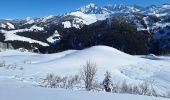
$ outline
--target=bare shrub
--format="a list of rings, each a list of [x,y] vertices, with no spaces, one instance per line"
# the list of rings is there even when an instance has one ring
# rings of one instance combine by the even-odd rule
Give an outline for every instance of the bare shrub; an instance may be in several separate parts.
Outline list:
[[[45,85],[45,87],[49,87],[52,88],[56,87],[56,76],[55,78],[54,74],[48,74],[44,80],[44,82],[43,82]]]
[[[152,87],[150,91],[151,91],[151,95],[149,96],[155,96],[155,97],[159,96],[154,88]]]
[[[94,81],[93,86],[92,90],[93,89],[95,91],[102,91],[103,89],[102,83],[101,85],[98,81]]]
[[[0,62],[0,67],[2,67],[8,70],[11,69],[9,70],[14,70],[18,68],[19,70],[23,70],[23,67],[18,65],[17,63],[11,64],[7,64],[5,63],[7,62],[4,61]]]
[[[128,93],[131,94],[133,94],[133,86],[131,85],[127,86],[130,87],[128,89]]]
[[[120,86],[119,83],[115,84],[113,84],[113,87],[112,92],[115,93],[120,93],[135,94],[141,95],[156,96],[156,97],[159,96],[161,95],[158,95],[154,87],[151,85],[145,82],[138,85],[126,84],[128,83],[124,80]]]
[[[140,94],[141,95],[142,94],[140,90],[139,86],[134,85],[133,87],[132,94]]]
[[[83,65],[81,72],[81,76],[85,84],[85,87],[87,91],[89,91],[93,89],[94,78],[95,78],[97,70],[96,64],[92,62],[88,61],[87,61],[85,65]]]
[[[117,84],[113,84],[112,92],[115,93],[119,93],[120,91],[119,92],[120,88],[119,90],[120,86],[119,88],[119,83],[115,83]]]
[[[56,76],[53,74],[48,74],[42,83],[43,83],[43,86],[50,88],[60,88],[71,89],[75,86],[80,83],[80,77],[77,75],[66,76],[62,77],[60,76]]]
[[[75,76],[69,76],[67,80],[66,88],[70,88],[71,89],[75,86],[79,84],[81,81],[80,77],[77,75],[73,75]]]
[[[142,84],[139,85],[141,90],[142,95],[149,95],[150,94],[149,87],[148,83],[144,82],[146,83]]]
[[[120,88],[121,89],[121,93],[128,93],[129,91],[129,87],[126,82],[125,80],[124,80]]]
[[[12,70],[16,69],[18,65],[15,63],[14,64],[10,64],[5,66],[6,69],[12,69]]]

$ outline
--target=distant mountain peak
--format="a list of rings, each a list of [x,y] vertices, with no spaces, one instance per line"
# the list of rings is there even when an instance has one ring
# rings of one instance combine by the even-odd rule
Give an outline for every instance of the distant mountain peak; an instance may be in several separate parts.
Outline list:
[[[162,7],[165,8],[170,9],[170,3],[166,3],[162,4]]]
[[[162,14],[168,10],[170,9],[170,4],[168,3],[164,3],[166,4],[163,4],[159,6],[153,5],[145,7],[140,6],[136,5],[132,5],[118,4],[109,4],[105,6],[101,7],[102,6],[98,6],[95,4],[90,4],[79,8],[75,11],[79,11],[85,14],[108,14],[123,13],[133,13],[137,12],[137,13],[141,12],[139,13],[152,14]]]
[[[93,8],[97,7],[97,5],[92,3],[89,3],[91,4],[84,6],[88,8]]]
[[[100,8],[95,4],[91,4],[84,6],[77,9],[77,11],[84,12],[82,13],[89,14],[96,13]]]

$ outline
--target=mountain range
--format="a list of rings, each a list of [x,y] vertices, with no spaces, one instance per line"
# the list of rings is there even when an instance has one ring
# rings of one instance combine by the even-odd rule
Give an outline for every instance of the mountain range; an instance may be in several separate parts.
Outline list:
[[[165,54],[170,53],[170,4],[166,3],[159,6],[152,5],[147,7],[143,7],[136,5],[128,5],[118,4],[108,5],[101,7],[94,4],[91,4],[84,6],[62,15],[54,16],[53,15],[37,18],[16,19],[11,20],[7,19],[0,19],[0,48],[3,49],[11,48],[14,49],[22,49],[31,51],[35,52],[48,53],[52,53],[72,49],[82,49],[96,45],[104,45],[113,47],[130,54],[146,54],[150,53],[159,54]]]

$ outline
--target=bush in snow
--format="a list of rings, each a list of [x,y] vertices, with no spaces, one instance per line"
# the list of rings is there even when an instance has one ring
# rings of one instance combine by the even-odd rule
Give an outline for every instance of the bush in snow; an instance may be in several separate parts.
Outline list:
[[[156,91],[152,86],[151,91],[150,97],[151,96],[156,96],[154,97],[161,96],[159,95],[158,95]]]
[[[45,79],[44,78],[43,85],[44,87],[53,88],[60,88],[71,89],[75,88],[76,89],[83,88],[83,84],[84,85],[85,85],[85,89],[88,91],[92,90],[96,91],[100,91],[105,90],[106,92],[121,93],[135,94],[140,95],[156,96],[162,96],[158,94],[157,93],[155,89],[152,84],[149,84],[146,82],[136,85],[129,84],[124,80],[120,85],[120,82],[116,84],[113,84],[111,78],[111,73],[108,72],[108,70],[105,74],[105,78],[101,84],[95,80],[95,76],[97,71],[96,64],[89,61],[82,67],[81,73],[81,77],[78,75],[63,76],[63,77],[52,74],[48,74]],[[170,92],[167,92],[166,96],[163,97],[170,97]],[[82,80],[84,83],[84,84],[81,83]]]
[[[150,91],[148,83],[145,82],[145,83],[139,85],[139,86],[141,90],[142,95],[150,95]]]
[[[96,64],[89,61],[87,61],[85,65],[84,64],[81,70],[81,75],[82,79],[84,82],[86,90],[88,91],[92,90],[94,85],[93,86],[94,82],[95,79],[94,79],[96,75],[97,69]]]
[[[112,92],[115,93],[119,93],[119,89],[120,91],[119,87],[120,89],[119,84],[119,83],[115,84],[113,84]]]
[[[129,93],[130,91],[129,90],[129,86],[127,84],[125,80],[124,80],[120,88],[120,92],[123,93]]]
[[[97,81],[94,81],[93,86],[93,90],[96,91],[102,91],[103,89],[103,84],[99,84],[101,83]]]
[[[127,84],[125,80],[119,87],[119,85],[115,85],[117,86],[113,88],[113,91],[116,87],[116,91],[113,92],[118,93],[120,92],[121,93],[136,94],[141,95],[156,96],[156,97],[161,95],[158,95],[155,89],[152,85],[149,85],[149,84],[145,82],[141,84],[137,85]]]
[[[132,94],[141,94],[140,87],[135,85],[132,87]]]
[[[6,69],[12,69],[13,70],[17,68],[18,66],[16,63],[14,64],[10,64],[5,66]]]
[[[103,85],[104,87],[106,92],[111,92],[113,88],[113,85],[111,77],[112,79],[111,74],[111,73],[107,71],[106,70],[105,76],[105,80],[104,78]]]
[[[80,82],[80,77],[77,75],[66,76],[60,77],[62,76],[56,76],[53,74],[48,74],[44,80],[43,82],[43,86],[50,88],[62,88],[69,89],[67,88],[71,89],[75,86],[79,84]]]
[[[66,83],[66,88],[71,88],[72,90],[73,86],[74,86],[78,85],[80,82],[80,77],[77,75],[75,75],[71,76],[73,75],[69,76],[67,80],[66,81],[67,85]]]
[[[3,61],[1,62],[0,63],[0,67],[4,67],[6,69],[10,69],[14,70],[18,68],[19,70],[23,70],[23,67],[18,65],[17,63],[11,64],[7,64],[5,63],[7,62]]]

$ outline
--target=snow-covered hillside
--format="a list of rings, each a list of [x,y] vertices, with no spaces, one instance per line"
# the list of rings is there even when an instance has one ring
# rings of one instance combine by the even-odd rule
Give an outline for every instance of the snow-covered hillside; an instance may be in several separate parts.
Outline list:
[[[27,32],[36,30],[37,31],[43,30],[44,29],[36,26],[32,26],[30,29],[26,29],[12,30],[11,31],[1,30],[0,31],[1,32],[4,34],[5,38],[4,42],[5,41],[24,41],[30,43],[37,43],[43,46],[50,46],[46,43],[42,43],[44,42],[39,41],[26,37],[20,36],[15,33],[20,32]]]
[[[1,100],[92,100],[96,99],[101,100],[109,100],[113,99],[120,100],[137,100],[135,99],[142,100],[168,100],[170,99],[156,97],[142,96],[137,95],[121,94],[116,94],[100,92],[95,92],[77,91],[68,90],[49,88],[35,87],[31,85],[27,82],[16,81],[15,79],[10,79],[13,77],[7,76],[2,76],[1,74],[0,79],[0,94]]]
[[[91,92],[79,91],[65,90],[59,89],[45,88],[29,86],[27,83],[27,85],[20,82],[13,80],[4,79],[0,77],[0,82],[4,84],[2,85],[1,83],[0,88],[1,89],[0,92],[1,100],[95,100],[93,99],[102,100],[109,100],[113,99],[120,100],[168,100],[170,99],[156,97],[140,96],[136,95],[122,94],[102,93],[103,92]]]
[[[84,14],[83,12],[77,11],[76,12],[72,12],[68,15],[71,15],[76,16],[80,18],[79,20],[81,19],[83,21],[79,21],[81,22],[86,25],[89,25],[96,22],[100,20],[104,20],[109,17],[108,15],[100,14]]]
[[[109,70],[112,74],[114,84],[115,83],[120,83],[126,80],[128,84],[139,84],[144,82],[148,82],[148,83],[153,85],[156,90],[158,94],[165,95],[170,89],[170,57],[166,56],[159,57],[151,56],[134,56],[126,54],[115,49],[110,47],[104,46],[96,46],[79,51],[73,50],[65,51],[60,53],[52,54],[45,54],[45,55],[26,52],[22,52],[18,51],[10,50],[4,52],[0,52],[0,62],[5,62],[6,66],[5,68],[1,67],[0,70],[0,82],[5,84],[0,84],[0,88],[4,89],[14,85],[14,89],[20,88],[16,94],[22,91],[29,93],[28,91],[34,91],[34,87],[31,85],[37,85],[41,80],[41,79],[46,77],[46,75],[52,73],[56,75],[71,75],[78,74],[82,65],[86,63],[87,60],[90,60],[96,63],[98,70],[96,79],[100,82],[104,79],[104,75],[105,71]],[[21,80],[23,85],[19,86],[15,84],[15,81],[19,81],[17,80]],[[24,84],[30,84],[32,88],[20,89],[28,86]],[[12,91],[15,91],[11,88],[11,95],[16,95]],[[35,89],[35,91],[41,90],[45,90],[47,89],[37,88],[38,90]],[[45,91],[38,94],[40,95],[46,93]],[[10,84],[11,79],[14,83]],[[56,90],[48,90],[51,91],[58,91]],[[136,98],[136,96],[133,97]],[[150,98],[146,99],[147,100]]]

